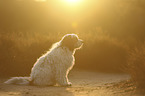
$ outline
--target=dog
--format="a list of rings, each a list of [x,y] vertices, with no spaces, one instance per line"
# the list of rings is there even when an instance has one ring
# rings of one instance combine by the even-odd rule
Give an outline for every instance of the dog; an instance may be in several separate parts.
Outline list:
[[[52,86],[57,84],[61,86],[71,86],[72,84],[68,79],[68,75],[70,70],[73,68],[75,61],[74,55],[76,50],[81,48],[83,44],[83,40],[79,39],[79,37],[75,34],[66,34],[66,35],[62,37],[62,39],[58,42],[55,43],[50,50],[39,58],[34,65],[31,70],[31,72],[30,77],[13,77],[5,82],[3,83],[10,84],[28,85],[30,84],[32,85],[45,86]]]

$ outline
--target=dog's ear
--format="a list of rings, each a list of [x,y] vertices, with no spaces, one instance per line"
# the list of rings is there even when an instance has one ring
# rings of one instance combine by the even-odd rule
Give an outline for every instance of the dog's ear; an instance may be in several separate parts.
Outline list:
[[[78,40],[78,38],[76,36],[72,35],[66,35],[62,38],[61,45],[66,47],[70,49],[72,52],[74,50],[76,46],[75,46]]]

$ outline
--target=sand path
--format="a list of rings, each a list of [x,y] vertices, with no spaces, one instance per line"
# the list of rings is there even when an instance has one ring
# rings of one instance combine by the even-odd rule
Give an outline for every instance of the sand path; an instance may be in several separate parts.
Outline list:
[[[121,93],[113,89],[107,88],[108,85],[112,83],[116,83],[121,81],[126,80],[130,78],[130,76],[125,74],[109,74],[93,72],[83,71],[84,70],[79,71],[75,70],[70,73],[69,78],[73,85],[70,87],[65,87],[51,86],[43,87],[37,86],[13,85],[7,85],[3,83],[7,78],[1,78],[0,81],[0,96],[130,96],[130,94],[125,93]]]

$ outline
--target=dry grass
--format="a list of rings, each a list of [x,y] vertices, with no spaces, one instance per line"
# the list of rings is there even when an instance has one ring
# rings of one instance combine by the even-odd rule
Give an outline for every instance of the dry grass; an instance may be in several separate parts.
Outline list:
[[[0,53],[1,51],[0,58],[1,56],[0,65],[1,74],[2,76],[7,75],[28,75],[30,72],[31,68],[35,62],[38,57],[39,57],[49,49],[53,43],[57,42],[66,32],[61,32],[63,33],[58,32],[54,33],[30,32],[12,32],[8,33],[0,34],[1,38],[0,39]],[[102,31],[95,30],[97,31],[93,32],[84,33],[83,32],[77,33],[80,37],[80,38],[84,40],[85,43],[82,49],[76,52],[76,64],[75,68],[78,68],[90,70],[108,72],[119,72],[121,71],[120,67],[126,64],[127,49],[126,45],[118,40],[112,38],[108,35]]]
[[[84,40],[85,43],[82,49],[83,50],[78,51],[76,55],[76,67],[88,69],[97,71],[112,72],[121,72],[121,70],[122,66],[126,65],[126,63],[127,57],[126,57],[128,53],[128,49],[127,45],[120,41],[111,37],[107,34],[104,32],[96,31],[98,32],[90,32],[82,34],[80,34]]]

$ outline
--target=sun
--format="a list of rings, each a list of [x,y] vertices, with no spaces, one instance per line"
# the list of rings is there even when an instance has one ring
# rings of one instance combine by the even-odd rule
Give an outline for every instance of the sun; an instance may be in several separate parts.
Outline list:
[[[80,3],[81,0],[65,0],[67,3],[72,4],[76,4]]]
[[[76,3],[80,0],[67,0],[67,2],[72,3]]]

